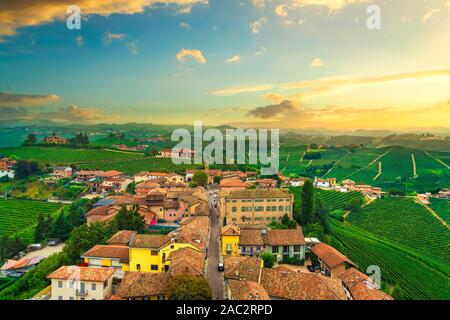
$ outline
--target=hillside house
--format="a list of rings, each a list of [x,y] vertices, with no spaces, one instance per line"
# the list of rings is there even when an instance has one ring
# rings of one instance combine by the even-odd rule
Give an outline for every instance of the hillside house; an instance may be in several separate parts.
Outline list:
[[[336,277],[350,267],[355,266],[355,264],[345,256],[337,250],[330,246],[325,243],[321,242],[311,248],[311,253],[317,257],[320,268],[326,276]]]
[[[0,158],[0,178],[5,177],[9,177],[7,178],[13,179],[15,175],[15,166],[17,162],[17,161],[4,157],[5,158]]]

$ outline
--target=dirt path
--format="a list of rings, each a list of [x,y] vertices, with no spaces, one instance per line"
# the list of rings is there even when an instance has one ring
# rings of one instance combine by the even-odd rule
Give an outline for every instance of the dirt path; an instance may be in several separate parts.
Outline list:
[[[426,151],[424,151],[428,156],[432,158],[436,161],[444,166],[448,169],[450,169],[450,166],[449,166],[440,159],[432,155]]]
[[[445,220],[444,220],[431,208],[429,206],[422,203],[419,201],[415,201],[419,204],[423,206],[436,218],[445,226],[450,230],[450,227]]]
[[[379,166],[378,170],[378,174],[373,178],[374,182],[381,174],[382,176],[382,162],[380,162],[382,161],[378,162]]]
[[[412,152],[411,156],[413,167],[413,177],[416,178],[418,177],[417,173],[416,164],[415,157],[413,153]]]
[[[373,160],[366,166],[362,168],[358,169],[355,171],[345,176],[343,179],[347,179],[353,175],[354,174],[361,171],[366,169],[383,157],[387,154],[392,150],[392,148],[390,149],[381,155],[380,155]]]

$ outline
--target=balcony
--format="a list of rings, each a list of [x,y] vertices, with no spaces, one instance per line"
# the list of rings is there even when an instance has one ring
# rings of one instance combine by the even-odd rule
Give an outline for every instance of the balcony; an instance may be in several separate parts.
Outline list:
[[[88,291],[86,290],[82,290],[76,289],[76,296],[82,297],[86,297],[88,295]]]

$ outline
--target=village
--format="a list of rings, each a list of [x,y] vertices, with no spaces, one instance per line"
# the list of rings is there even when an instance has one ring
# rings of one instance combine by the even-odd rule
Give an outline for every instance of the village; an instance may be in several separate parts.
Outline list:
[[[248,300],[286,299],[291,300],[367,300],[390,299],[369,276],[357,269],[357,265],[331,246],[315,238],[304,237],[302,227],[293,220],[294,198],[287,187],[303,185],[308,179],[290,179],[280,174],[274,179],[259,177],[256,172],[224,171],[211,169],[186,171],[185,175],[165,172],[141,172],[130,177],[116,170],[107,171],[75,170],[70,167],[55,166],[47,179],[56,180],[69,178],[88,186],[88,191],[81,197],[97,200],[86,216],[87,224],[111,222],[121,211],[136,208],[145,223],[145,230],[168,229],[168,234],[139,233],[131,230],[120,230],[105,243],[96,245],[81,255],[77,265],[64,265],[48,275],[51,285],[32,299],[71,300],[167,300],[167,290],[172,278],[184,275],[207,279],[213,299]],[[358,191],[370,198],[382,196],[381,189],[344,180],[339,185],[335,179],[315,178],[313,182],[315,187],[343,192]],[[44,257],[33,255],[16,260],[10,259],[0,268],[3,275],[21,275],[35,267]],[[5,158],[1,160],[2,170],[12,176],[14,161]],[[135,194],[127,193],[129,184],[134,184]],[[283,224],[290,224],[290,228],[275,228]],[[204,182],[198,183],[199,176],[204,178]]]

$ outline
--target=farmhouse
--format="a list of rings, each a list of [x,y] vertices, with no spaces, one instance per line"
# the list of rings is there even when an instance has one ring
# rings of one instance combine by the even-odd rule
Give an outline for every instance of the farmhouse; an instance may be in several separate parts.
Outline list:
[[[44,144],[58,144],[56,145],[66,144],[68,143],[68,139],[62,137],[56,136],[55,132],[52,132],[54,133],[50,136],[46,136],[43,140]]]
[[[7,158],[0,158],[0,178],[5,177],[9,177],[7,178],[13,179],[15,175],[15,173],[14,169],[17,162],[17,161]]]
[[[336,277],[344,271],[350,266],[354,266],[356,265],[336,249],[322,242],[317,244],[311,248],[311,253],[317,257],[320,268],[324,272],[326,276]]]
[[[70,167],[60,166],[56,166],[53,168],[53,172],[49,175],[53,178],[56,179],[64,179],[69,178],[71,177],[73,173],[73,169]]]

